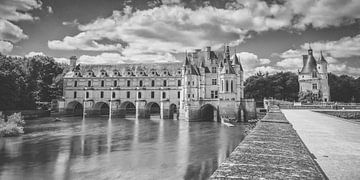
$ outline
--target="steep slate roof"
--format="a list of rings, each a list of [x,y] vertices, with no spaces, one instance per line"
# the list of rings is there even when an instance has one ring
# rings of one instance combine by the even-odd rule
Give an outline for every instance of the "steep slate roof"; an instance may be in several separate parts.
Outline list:
[[[234,59],[232,62],[232,65],[240,65],[240,70],[243,71],[242,65],[241,65],[240,61],[237,56],[235,52]]]
[[[327,62],[323,56],[322,50],[321,52],[321,56],[319,60],[319,63],[327,63]]]
[[[304,60],[304,64],[302,70],[301,69],[300,74],[310,74],[314,71],[317,71],[316,66],[317,64],[315,59],[313,55],[311,54],[313,53],[309,53],[306,57],[307,57],[305,62]]]

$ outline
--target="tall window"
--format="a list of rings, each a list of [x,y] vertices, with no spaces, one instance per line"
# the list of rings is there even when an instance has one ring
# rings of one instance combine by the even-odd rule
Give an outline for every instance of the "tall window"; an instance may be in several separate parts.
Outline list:
[[[182,92],[178,91],[178,98],[180,98],[181,93]]]
[[[233,92],[233,80],[231,80],[231,92]]]
[[[104,98],[104,92],[102,90],[100,93],[100,98]]]
[[[155,98],[155,94],[154,91],[151,91],[151,97],[152,99]]]
[[[212,79],[212,85],[217,85],[217,79]]]
[[[224,91],[224,80],[222,80],[221,90]]]
[[[116,96],[115,92],[112,92],[112,98],[116,98]]]
[[[77,87],[77,81],[74,81],[74,87]]]
[[[91,83],[92,85],[91,81],[88,81],[88,87],[91,87]]]
[[[181,80],[178,80],[178,86],[181,86]]]
[[[154,87],[155,85],[155,80],[152,80],[151,82],[151,86]]]
[[[166,92],[163,92],[162,94],[162,98],[165,99],[166,97]]]
[[[77,98],[77,94],[76,90],[73,94],[73,97],[76,98]]]
[[[127,91],[127,98],[130,98],[130,91]]]
[[[104,87],[104,81],[102,79],[101,83],[101,87]]]
[[[86,98],[89,98],[89,92],[86,92]]]
[[[212,73],[216,73],[217,72],[217,68],[216,67],[212,67]]]
[[[312,85],[313,90],[314,89],[318,89],[318,87],[316,83],[315,83],[313,84]]]
[[[313,72],[312,75],[313,78],[316,78],[317,77],[317,73],[315,72]]]
[[[114,87],[117,87],[117,80],[115,80],[113,84]]]
[[[143,81],[141,79],[139,82],[139,86],[142,87],[143,85]]]
[[[130,87],[131,81],[129,80],[127,80],[127,87]]]
[[[138,98],[141,99],[141,94],[142,96],[141,92],[138,92]]]
[[[226,81],[226,92],[230,91],[229,90],[229,83],[227,79]]]
[[[167,86],[167,80],[163,80],[163,86]]]
[[[213,99],[218,98],[218,91],[211,91],[211,98]]]

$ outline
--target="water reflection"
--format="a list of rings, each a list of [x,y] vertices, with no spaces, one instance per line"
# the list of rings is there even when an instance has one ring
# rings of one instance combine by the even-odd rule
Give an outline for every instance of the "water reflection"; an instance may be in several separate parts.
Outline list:
[[[169,120],[161,120],[155,117],[148,119],[141,119],[131,118],[121,119],[102,117],[104,118],[88,118],[84,120],[76,118],[64,118],[64,121],[55,123],[47,119],[40,119],[29,122],[25,130],[28,133],[20,137],[0,139],[0,179],[89,179],[207,179],[217,167],[244,137],[244,126],[239,126],[232,128],[225,127],[220,124],[209,122],[197,123]]]

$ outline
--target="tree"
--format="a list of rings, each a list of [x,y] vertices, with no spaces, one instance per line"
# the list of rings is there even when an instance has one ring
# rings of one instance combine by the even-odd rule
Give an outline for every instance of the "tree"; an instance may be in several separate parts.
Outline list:
[[[316,94],[311,91],[308,90],[306,91],[299,92],[299,99],[297,99],[301,102],[308,102],[312,103],[317,101],[321,101],[321,96],[318,94]]]

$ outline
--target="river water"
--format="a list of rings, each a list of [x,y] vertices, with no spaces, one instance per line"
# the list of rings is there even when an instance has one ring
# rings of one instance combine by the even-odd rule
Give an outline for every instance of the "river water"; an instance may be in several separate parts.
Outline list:
[[[84,120],[78,117],[66,117],[60,122],[53,122],[51,118],[46,118],[28,121],[25,130],[26,134],[19,137],[5,138],[0,138],[0,179],[5,180],[34,179],[32,180],[69,179],[137,179],[142,179],[207,179],[215,170],[218,166],[244,138],[246,125],[238,125],[234,127],[227,127],[215,122],[188,122],[173,120],[160,120],[159,118],[143,119],[127,118],[119,119],[113,118],[110,122],[107,117],[88,118]]]

